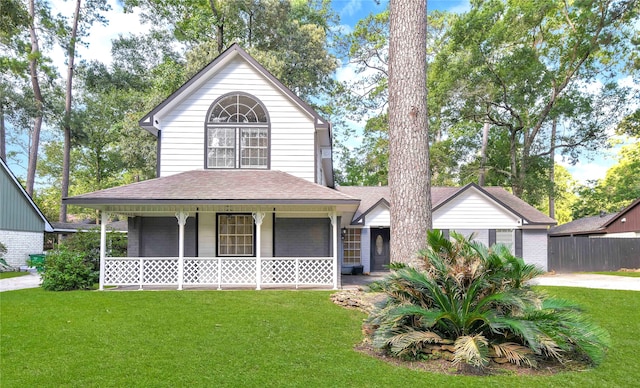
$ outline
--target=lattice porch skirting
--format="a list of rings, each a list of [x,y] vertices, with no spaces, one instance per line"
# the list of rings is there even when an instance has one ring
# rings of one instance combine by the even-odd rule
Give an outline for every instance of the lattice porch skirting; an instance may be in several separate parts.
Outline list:
[[[145,286],[177,286],[179,290],[183,286],[210,286],[218,289],[233,287],[250,287],[259,289],[263,286],[276,287],[323,286],[335,287],[337,271],[333,257],[303,258],[280,257],[276,258],[235,257],[201,258],[184,258],[181,271],[179,257],[148,257],[140,258],[118,257],[106,257],[104,263],[104,285],[117,286],[137,286],[141,289]]]

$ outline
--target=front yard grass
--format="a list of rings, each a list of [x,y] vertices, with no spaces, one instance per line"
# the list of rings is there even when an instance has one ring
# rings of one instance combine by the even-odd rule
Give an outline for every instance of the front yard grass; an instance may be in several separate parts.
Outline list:
[[[330,292],[308,291],[244,291],[48,292],[38,288],[0,293],[0,349],[1,371],[0,384],[3,388],[18,387],[96,386],[101,387],[167,386],[280,387],[363,387],[430,386],[477,387],[498,386],[521,387],[613,387],[634,386],[640,379],[640,296],[639,292],[544,287],[549,293],[581,303],[594,320],[610,332],[613,346],[602,365],[596,369],[545,376],[494,376],[484,377],[440,375],[393,366],[352,350],[361,339],[361,325],[364,314],[334,305],[329,298]]]
[[[5,279],[17,277],[28,275],[31,273],[27,272],[24,272],[13,271],[9,272],[0,272],[0,280],[3,279]]]
[[[611,272],[592,272],[593,274],[610,275],[616,276],[635,277],[640,277],[640,272],[624,271],[613,271]]]

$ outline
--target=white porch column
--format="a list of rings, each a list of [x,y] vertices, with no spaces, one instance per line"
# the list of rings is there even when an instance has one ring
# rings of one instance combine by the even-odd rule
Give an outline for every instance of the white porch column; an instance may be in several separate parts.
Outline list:
[[[338,246],[337,241],[338,237],[338,233],[337,216],[335,212],[329,214],[332,226],[332,244],[333,266],[333,289],[336,290],[338,289],[338,252],[337,254]]]
[[[99,290],[104,290],[104,278],[106,250],[106,225],[109,217],[109,213],[102,211],[101,214],[101,221],[100,244],[100,253],[99,276]]]
[[[260,290],[262,281],[261,272],[262,267],[261,264],[261,227],[265,214],[264,212],[254,212],[252,215],[254,219],[256,227],[256,244],[255,248],[256,260],[256,290]]]
[[[181,211],[176,213],[176,217],[178,221],[179,227],[179,237],[178,276],[178,290],[182,290],[183,286],[184,270],[184,228],[187,219],[189,215],[188,212]]]

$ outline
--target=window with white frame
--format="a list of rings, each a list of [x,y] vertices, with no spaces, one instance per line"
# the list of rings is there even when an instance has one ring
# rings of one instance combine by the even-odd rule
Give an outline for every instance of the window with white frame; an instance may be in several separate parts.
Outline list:
[[[208,116],[206,127],[207,153],[206,162],[207,168],[268,168],[269,142],[269,119],[265,108],[259,101],[248,95],[241,93],[234,93],[221,98],[213,104]]]
[[[361,265],[361,229],[346,229],[344,234],[343,247],[344,250],[343,255],[343,263],[346,265]]]
[[[254,256],[254,224],[252,215],[248,214],[218,214],[218,256]]]
[[[502,244],[508,247],[513,255],[515,251],[515,234],[513,229],[496,229],[496,244]]]

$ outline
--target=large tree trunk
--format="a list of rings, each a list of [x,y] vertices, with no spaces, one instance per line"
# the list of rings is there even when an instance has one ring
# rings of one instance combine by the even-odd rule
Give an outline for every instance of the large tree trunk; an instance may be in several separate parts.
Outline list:
[[[488,137],[490,126],[490,122],[485,122],[483,126],[483,133],[481,149],[481,159],[479,171],[479,177],[478,182],[479,186],[485,186],[486,171],[487,151],[488,141]]]
[[[26,190],[29,195],[33,195],[39,145],[40,135],[43,119],[43,112],[44,102],[39,84],[38,71],[38,62],[40,54],[35,22],[36,18],[35,11],[36,13],[34,0],[29,0],[29,8],[30,22],[29,27],[31,46],[31,52],[29,58],[29,68],[32,87],[34,94],[36,113],[33,130],[31,136],[31,146],[29,150],[28,167],[27,171]]]
[[[509,152],[510,156],[510,174],[512,191],[515,196],[521,198],[523,193],[523,187],[520,181],[522,165],[522,163],[520,169],[518,167],[518,129],[514,128],[510,128],[510,148]]]
[[[417,252],[425,247],[427,229],[432,228],[431,208],[426,79],[426,0],[390,0],[389,81],[389,179],[391,194],[391,262],[411,262],[416,258]]]
[[[216,25],[217,35],[216,33],[218,55],[224,51],[224,15],[221,5],[216,3],[216,0],[210,0],[209,3],[214,16],[216,20]]]
[[[68,64],[66,85],[65,110],[63,125],[64,137],[63,165],[61,189],[61,199],[68,197],[69,187],[70,165],[71,141],[71,120],[72,98],[73,73],[74,69],[75,49],[77,36],[77,32],[80,14],[81,0],[77,0],[74,15],[72,30],[67,52],[67,60]],[[59,222],[67,222],[67,204],[61,201],[59,217]]]

